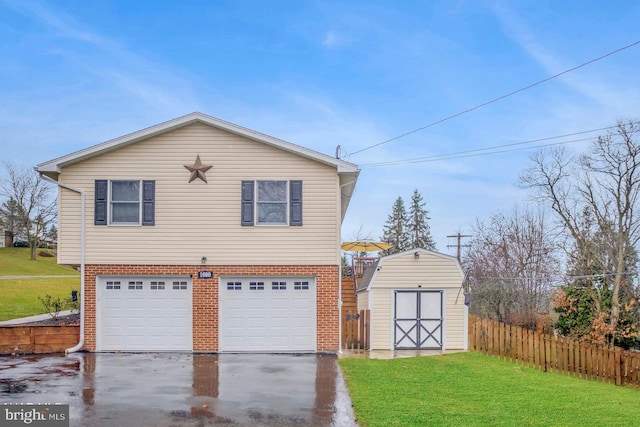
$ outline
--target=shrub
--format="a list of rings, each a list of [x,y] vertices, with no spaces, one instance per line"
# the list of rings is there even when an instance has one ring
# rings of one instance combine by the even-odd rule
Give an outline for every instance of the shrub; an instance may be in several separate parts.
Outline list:
[[[65,304],[59,296],[55,298],[48,294],[44,298],[39,296],[38,297],[47,313],[48,313],[52,320],[58,320],[59,314],[65,308]]]

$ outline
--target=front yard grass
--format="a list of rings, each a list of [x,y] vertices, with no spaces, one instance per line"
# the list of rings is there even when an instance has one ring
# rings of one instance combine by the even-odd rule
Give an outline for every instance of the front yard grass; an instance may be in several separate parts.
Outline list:
[[[339,359],[354,407],[355,414],[361,427],[384,426],[635,426],[640,418],[640,390],[551,373],[547,373],[477,353],[459,353],[450,355],[384,360],[354,359]]]
[[[57,264],[55,254],[52,250],[46,249],[37,249],[37,260],[30,260],[30,248],[12,248],[0,248],[0,276],[19,276],[42,275],[79,275],[78,271],[71,267]],[[49,253],[54,256],[47,257],[38,255],[42,253]]]
[[[30,253],[28,248],[0,248],[0,276],[77,276],[71,277],[9,279],[0,280],[0,321],[46,313],[46,311],[38,297],[44,297],[48,294],[55,298],[60,297],[63,301],[71,296],[71,290],[80,290],[80,276],[77,270],[66,266],[57,265],[55,257],[44,257],[38,256],[36,261],[30,260]],[[44,250],[38,248],[38,253]]]

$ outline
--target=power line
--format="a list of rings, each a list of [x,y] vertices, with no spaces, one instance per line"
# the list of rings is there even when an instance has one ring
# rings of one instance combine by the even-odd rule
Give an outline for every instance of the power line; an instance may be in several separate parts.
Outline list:
[[[388,143],[447,121],[476,110],[496,102],[554,79],[571,72],[601,60],[620,52],[640,44],[640,40],[593,59],[579,65],[556,74],[511,92],[457,113],[431,123],[400,135],[350,153],[349,156],[357,154],[368,150]]]
[[[415,163],[424,163],[436,161],[457,159],[462,158],[486,156],[487,155],[499,154],[509,152],[526,150],[561,145],[571,143],[591,140],[591,138],[583,138],[581,139],[571,140],[539,145],[528,147],[524,147],[500,150],[493,151],[484,153],[468,154],[452,156],[435,156],[432,158],[417,160],[413,160],[390,162],[384,162],[365,164],[360,165],[362,166],[378,167],[381,166],[391,166]]]
[[[423,157],[362,164],[361,166],[369,166],[373,167],[382,166],[390,166],[415,163],[421,163],[444,160],[449,160],[468,157],[475,157],[502,153],[516,151],[532,149],[592,140],[592,137],[562,141],[554,143],[506,149],[502,150],[502,148],[518,146],[539,142],[596,132],[617,128],[617,125],[607,127],[555,136],[507,144],[450,153]]]
[[[483,156],[503,153],[517,151],[561,145],[575,142],[588,141],[592,138],[583,138],[581,139],[571,140],[539,145],[528,147],[524,147],[500,150],[492,151],[484,153],[467,154],[457,155],[449,155],[433,156],[429,158],[416,159],[412,159],[401,161],[396,161],[362,164],[362,167],[366,166],[371,167],[391,166],[416,163],[424,163],[436,161],[457,159],[462,158]]]

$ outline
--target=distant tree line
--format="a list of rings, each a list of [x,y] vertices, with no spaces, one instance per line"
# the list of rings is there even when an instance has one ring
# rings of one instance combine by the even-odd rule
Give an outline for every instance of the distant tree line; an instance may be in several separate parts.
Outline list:
[[[520,177],[521,187],[528,191],[536,205],[506,213],[499,213],[487,220],[478,220],[473,228],[474,237],[464,255],[463,264],[467,275],[467,290],[471,297],[471,313],[533,328],[539,320],[539,314],[551,311],[553,328],[562,335],[593,343],[640,348],[640,317],[638,277],[638,245],[640,238],[640,127],[637,121],[619,122],[608,132],[596,138],[586,153],[577,155],[564,148],[547,149],[534,154],[529,165]]]

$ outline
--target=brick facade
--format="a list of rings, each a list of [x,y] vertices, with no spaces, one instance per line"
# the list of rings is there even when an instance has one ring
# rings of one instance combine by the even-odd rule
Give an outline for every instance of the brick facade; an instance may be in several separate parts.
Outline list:
[[[214,279],[198,279],[198,272],[203,269],[201,265],[85,265],[85,310],[84,314],[85,328],[84,350],[95,351],[96,347],[96,276],[107,275],[144,275],[163,276],[174,275],[191,276],[193,283],[192,305],[193,309],[193,352],[218,352],[218,277],[223,276],[314,276],[316,281],[317,333],[317,352],[337,352],[339,348],[339,318],[338,301],[339,279],[337,265],[277,265],[261,266],[249,265],[241,266],[221,265],[223,266],[207,265],[207,269],[214,272]]]

